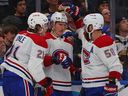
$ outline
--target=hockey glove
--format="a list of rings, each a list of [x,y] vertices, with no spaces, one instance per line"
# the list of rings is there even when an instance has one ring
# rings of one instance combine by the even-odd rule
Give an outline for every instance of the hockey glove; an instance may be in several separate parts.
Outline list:
[[[61,63],[66,55],[63,53],[61,53],[57,52],[56,54],[52,56],[52,63],[57,65]]]
[[[113,79],[109,79],[109,83],[105,85],[107,86],[104,87],[104,96],[115,96],[117,94],[117,90],[118,88],[115,81],[115,78],[111,78]]]
[[[79,18],[80,11],[79,7],[74,5],[74,4],[67,2],[63,3],[62,2],[60,9],[62,9],[69,14],[70,14],[73,19],[76,20]]]
[[[67,31],[69,32],[65,32],[62,36],[62,37],[66,37],[66,38],[70,36],[77,37],[78,34],[75,32]]]
[[[64,69],[66,69],[72,64],[72,60],[67,56],[65,56],[61,64]]]
[[[60,62],[58,56],[52,56],[52,63],[57,65],[61,63]]]
[[[53,92],[53,88],[52,84],[46,88],[44,96],[51,96],[51,95]]]
[[[45,95],[43,96],[50,96],[51,95],[53,91],[52,84],[52,79],[48,77],[46,77],[46,78],[42,80],[39,82],[37,82],[45,88],[45,94],[44,92]]]

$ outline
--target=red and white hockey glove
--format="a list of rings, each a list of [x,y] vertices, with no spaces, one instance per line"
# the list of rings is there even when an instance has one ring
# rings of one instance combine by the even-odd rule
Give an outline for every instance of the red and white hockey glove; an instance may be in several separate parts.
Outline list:
[[[53,64],[56,64],[57,65],[61,63],[60,57],[61,58],[58,54],[57,52],[57,54],[53,56],[47,55],[44,57],[44,66],[47,67]]]
[[[52,62],[56,64],[61,64],[64,69],[68,68],[72,63],[72,60],[69,58],[70,57],[63,53],[57,53],[56,55],[52,57],[52,59],[53,57]]]
[[[63,10],[69,14],[70,14],[73,19],[76,20],[79,18],[80,8],[79,7],[74,5],[74,4],[66,2],[64,3],[63,3],[59,6],[59,10]]]
[[[45,91],[44,96],[49,96],[53,93],[52,80],[51,78],[47,77],[46,78],[42,80],[39,82],[37,82],[45,88]]]
[[[51,96],[51,95],[53,92],[53,88],[52,84],[46,88],[44,96]]]
[[[109,83],[105,85],[107,86],[104,87],[104,96],[115,96],[117,93],[118,86],[116,84],[115,78],[111,78],[110,80],[109,78]]]
[[[118,86],[116,84],[116,80],[120,80],[121,78],[121,74],[119,72],[115,71],[111,71],[110,73],[109,71],[109,83],[105,85],[107,86],[104,87],[104,90],[105,96],[116,96],[118,90]]]
[[[62,60],[61,64],[64,69],[67,69],[69,66],[70,68],[70,66],[72,63],[72,61],[69,56],[64,56],[63,60]]]
[[[60,52],[56,53],[53,57],[52,55],[52,63],[57,64],[55,65],[61,64],[64,59],[66,56],[64,53],[58,53]]]

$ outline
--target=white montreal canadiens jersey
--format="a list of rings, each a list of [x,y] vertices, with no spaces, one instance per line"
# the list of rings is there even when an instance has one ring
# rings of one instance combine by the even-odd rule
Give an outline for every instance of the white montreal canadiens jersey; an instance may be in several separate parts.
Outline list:
[[[26,32],[28,31],[21,31],[23,32],[19,32],[15,38],[12,46],[8,51],[6,55],[5,62],[1,64],[8,70],[12,71],[13,72],[32,83],[32,80],[36,80],[34,81],[38,82],[45,78],[45,75],[43,69],[43,64],[42,64],[44,56],[45,56],[47,50],[47,46],[48,47],[46,42],[45,41],[42,37],[37,35],[37,34]]]
[[[118,58],[115,42],[108,36],[104,34],[100,37],[96,39],[96,40],[92,42],[88,42],[85,38],[84,34],[84,30],[82,29],[78,29],[80,30],[77,30],[79,38],[82,40],[82,52],[81,56],[82,74],[82,86],[87,88],[92,87],[97,87],[104,86],[108,81],[109,72],[114,71],[121,73],[122,73],[122,66]]]
[[[53,64],[50,66],[45,68],[45,69],[47,76],[51,77],[53,80],[53,85],[54,89],[64,91],[71,91],[71,77],[69,69],[63,69],[61,65],[62,64],[56,65],[57,64]],[[51,34],[48,32],[46,33],[46,37],[47,39],[46,40],[48,44],[49,50],[48,54],[52,56],[58,54],[63,54],[68,55],[72,60],[73,58],[73,47],[72,45],[67,39],[63,38],[56,38]]]

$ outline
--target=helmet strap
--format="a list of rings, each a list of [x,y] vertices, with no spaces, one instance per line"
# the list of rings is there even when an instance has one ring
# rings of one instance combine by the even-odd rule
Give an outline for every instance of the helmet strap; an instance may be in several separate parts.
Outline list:
[[[86,29],[87,34],[88,33],[90,41],[92,38],[92,33],[94,30],[94,28],[92,24],[88,25],[88,27]]]
[[[87,33],[89,34],[89,38],[91,41],[92,37],[92,32]]]

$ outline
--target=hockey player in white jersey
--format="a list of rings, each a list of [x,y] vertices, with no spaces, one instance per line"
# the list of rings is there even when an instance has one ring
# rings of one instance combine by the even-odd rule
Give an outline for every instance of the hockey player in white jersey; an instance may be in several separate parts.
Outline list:
[[[71,79],[70,70],[69,66],[73,65],[72,64],[73,56],[73,48],[72,44],[67,38],[63,37],[61,37],[63,34],[67,26],[67,18],[65,14],[64,13],[56,12],[51,16],[51,21],[52,27],[51,32],[46,32],[45,36],[48,43],[49,50],[48,55],[45,60],[50,61],[45,64],[46,68],[45,67],[46,73],[47,75],[53,79],[53,94],[50,96],[72,96],[71,85]]]
[[[43,37],[38,35],[41,34],[47,30],[47,25],[48,21],[47,17],[43,14],[38,12],[35,12],[31,14],[30,15],[28,18],[28,23],[29,27],[28,30],[20,32],[18,34],[15,38],[12,46],[8,51],[5,59],[1,66],[5,67],[5,70],[3,74],[3,84],[4,96],[34,96],[34,89],[33,85],[35,81],[36,82],[45,87],[48,87],[50,84],[52,80],[49,78],[45,76],[43,69],[43,63],[42,65],[43,60],[48,48],[48,46],[46,42]]]
[[[81,56],[82,68],[82,87],[81,96],[106,96],[103,94],[111,93],[111,95],[106,95],[109,96],[114,96],[114,94],[117,90],[117,88],[116,81],[121,79],[122,70],[122,66],[120,62],[117,54],[116,47],[114,40],[110,37],[105,34],[102,34],[101,28],[102,30],[104,23],[103,17],[101,14],[97,13],[92,13],[94,14],[88,14],[83,20],[85,26],[78,31],[79,37],[82,41],[82,52]]]

